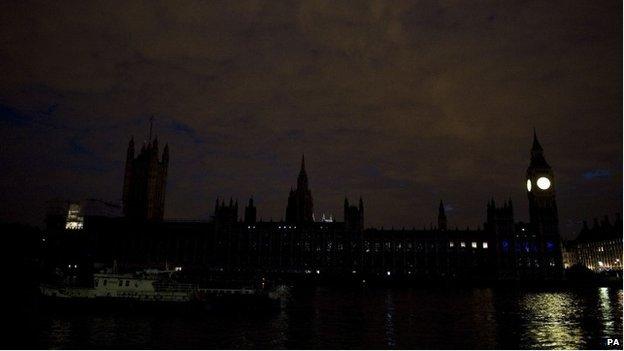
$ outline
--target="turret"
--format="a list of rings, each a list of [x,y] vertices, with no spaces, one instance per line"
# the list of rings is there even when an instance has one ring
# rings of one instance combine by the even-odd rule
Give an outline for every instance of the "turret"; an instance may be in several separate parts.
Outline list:
[[[133,137],[131,138],[127,149],[123,191],[122,199],[124,216],[136,220],[158,221],[163,219],[164,215],[164,207],[167,171],[169,158],[169,150],[167,144],[161,159],[159,153],[159,145],[156,137],[153,141],[150,134],[150,140],[144,142],[139,153],[135,158],[135,146]]]
[[[445,213],[445,209],[442,200],[440,200],[438,216],[438,230],[446,230],[447,228],[447,219]]]
[[[246,224],[252,224],[256,223],[256,208],[254,205],[253,201],[253,197],[250,197],[247,207],[245,209],[245,216],[244,220]]]
[[[361,197],[359,201],[359,206],[351,206],[347,198],[345,198],[344,205],[344,219],[345,225],[347,230],[352,231],[362,231],[364,223],[363,210],[363,202]]]
[[[214,219],[217,225],[228,225],[236,223],[238,220],[238,201],[234,202],[232,198],[230,200],[229,205],[226,206],[223,198],[219,206],[219,199],[217,198],[215,209]]]

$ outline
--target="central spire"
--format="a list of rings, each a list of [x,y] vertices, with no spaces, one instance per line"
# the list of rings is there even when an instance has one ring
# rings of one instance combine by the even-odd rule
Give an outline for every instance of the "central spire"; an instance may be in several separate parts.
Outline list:
[[[290,223],[306,223],[313,222],[313,206],[311,192],[308,186],[308,180],[305,168],[305,156],[302,154],[300,171],[297,180],[297,187],[293,192],[292,188],[289,195],[286,213],[286,221]]]
[[[305,156],[306,155],[302,154],[301,165],[300,171],[298,176],[297,187],[299,189],[308,189],[308,181],[307,174],[305,168]]]
[[[305,156],[306,155],[302,154],[301,164],[300,171],[300,176],[302,175],[306,175],[305,166]]]

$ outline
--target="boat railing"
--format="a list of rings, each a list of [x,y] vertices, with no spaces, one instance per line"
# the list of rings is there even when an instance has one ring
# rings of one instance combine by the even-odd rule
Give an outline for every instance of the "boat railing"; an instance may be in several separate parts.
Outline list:
[[[180,295],[180,292],[176,291],[164,291],[156,292],[149,290],[139,290],[137,291],[127,291],[117,292],[114,296],[123,298],[148,299],[158,300],[162,298],[179,297],[188,295]]]
[[[201,288],[203,289],[198,289],[198,292],[208,293],[212,294],[221,295],[251,295],[256,293],[256,291],[252,289],[244,289],[246,288],[238,289],[233,289],[211,288]]]
[[[193,284],[171,283],[167,283],[155,282],[153,285],[156,293],[165,292],[202,292],[206,293],[223,295],[226,294],[240,294],[247,295],[256,293],[255,289],[241,288],[201,288],[197,285]]]
[[[186,292],[197,290],[198,286],[194,284],[177,283],[159,282],[154,282],[153,285],[154,289],[158,292],[163,291]]]

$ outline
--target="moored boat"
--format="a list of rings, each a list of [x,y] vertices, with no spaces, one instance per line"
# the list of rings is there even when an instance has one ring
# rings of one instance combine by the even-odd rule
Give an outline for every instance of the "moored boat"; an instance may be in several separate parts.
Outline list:
[[[49,300],[70,303],[86,303],[99,301],[133,303],[166,304],[198,303],[209,307],[232,306],[245,306],[252,307],[279,306],[281,295],[275,291],[270,291],[261,284],[259,288],[247,287],[207,287],[191,283],[181,283],[174,279],[175,271],[144,270],[133,274],[99,273],[94,274],[92,287],[74,286],[67,284],[40,284],[40,295]]]

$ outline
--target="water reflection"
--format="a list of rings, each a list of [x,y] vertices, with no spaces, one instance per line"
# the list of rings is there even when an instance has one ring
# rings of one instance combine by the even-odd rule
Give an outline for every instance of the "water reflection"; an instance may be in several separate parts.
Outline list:
[[[50,348],[229,348],[244,349],[289,348],[293,349],[360,348],[416,348],[451,349],[456,348],[549,349],[606,348],[602,341],[607,337],[622,337],[622,289],[598,288],[541,291],[514,289],[466,288],[356,289],[306,288],[294,293],[284,304],[283,311],[271,314],[225,313],[138,313],[131,311],[95,311],[83,310],[71,313],[38,310],[31,314],[37,321],[29,334],[36,337],[23,340],[21,347]]]
[[[540,348],[555,348],[576,349],[582,347],[581,342],[583,333],[578,322],[580,314],[579,307],[574,297],[571,293],[549,293],[542,293],[528,294],[522,298],[520,305],[522,309],[520,312],[526,320],[524,337],[528,339],[524,343]]]
[[[387,348],[396,348],[395,324],[394,326],[395,321],[394,319],[395,311],[395,307],[393,299],[393,295],[391,291],[388,291],[386,295],[385,305],[386,313],[384,324],[385,335],[386,335]]]
[[[67,321],[59,319],[55,319],[50,322],[49,328],[49,333],[45,333],[45,336],[48,337],[48,341],[50,345],[50,348],[65,348],[66,346],[67,340],[71,339],[71,323]]]
[[[611,302],[609,296],[609,289],[605,287],[601,287],[603,288],[599,288],[600,308],[602,315],[603,326],[604,330],[607,335],[613,335],[615,331],[613,327],[614,326],[614,322],[611,318],[613,311],[611,306]]]

